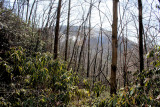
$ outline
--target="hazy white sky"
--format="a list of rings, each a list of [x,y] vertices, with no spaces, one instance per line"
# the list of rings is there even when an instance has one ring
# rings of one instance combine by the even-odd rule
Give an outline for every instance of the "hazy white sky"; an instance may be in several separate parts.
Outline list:
[[[126,23],[128,23],[127,26],[127,31],[129,35],[129,39],[130,39],[133,41],[137,41],[136,37],[137,33],[136,27],[138,27],[138,9],[137,0],[129,0],[119,0],[119,8],[118,13],[120,13],[119,15],[119,32],[120,34],[121,30]],[[157,8],[156,10],[156,3],[158,3],[158,0],[155,2],[156,0],[142,0],[143,4],[143,15],[144,21],[143,19],[144,25],[144,27],[147,27],[148,23],[149,19],[150,20],[150,24],[152,23],[153,26],[159,28],[156,26],[160,26],[158,21],[157,18],[159,18],[160,20],[160,14],[158,10]],[[90,0],[71,0],[71,24],[79,25],[76,23],[79,22],[81,20],[84,13],[86,15],[89,9],[89,5]],[[112,0],[101,0],[100,9],[101,12],[100,13],[102,21],[103,22],[102,27],[110,31],[113,29],[111,29],[112,19]],[[92,10],[92,17],[91,21],[92,23],[92,27],[96,26],[98,29],[100,25],[100,19],[99,15],[98,4],[100,0],[92,0],[94,3]],[[40,16],[41,19],[42,17],[43,11],[49,6],[50,0],[38,0],[40,1],[38,7],[38,12]],[[65,26],[66,22],[67,16],[68,0],[63,0],[63,7],[62,9],[63,13],[61,19],[61,21],[65,20],[63,23]],[[55,8],[56,10],[58,0],[55,0],[55,4],[53,4],[53,8]],[[33,0],[30,0],[30,7],[31,7]],[[124,11],[126,13],[122,19],[121,19]],[[13,3],[14,0],[9,0]],[[124,20],[120,23],[121,22],[120,20]],[[152,8],[151,6],[151,2],[152,4]],[[120,24],[122,24],[122,26],[120,26]],[[153,1],[154,1],[153,4],[152,1]],[[151,19],[150,17],[151,15]]]

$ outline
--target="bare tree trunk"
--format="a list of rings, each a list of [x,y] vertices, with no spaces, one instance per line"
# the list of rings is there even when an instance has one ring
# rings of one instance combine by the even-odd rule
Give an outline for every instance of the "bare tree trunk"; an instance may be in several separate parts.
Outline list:
[[[35,26],[36,24],[37,26],[36,22],[37,14],[38,3],[37,1],[35,6],[34,13],[33,17],[35,18],[32,18],[32,26],[34,30]],[[24,6],[23,5],[23,7],[24,7]]]
[[[89,28],[88,41],[88,55],[87,68],[87,77],[89,77],[90,73],[90,42],[91,28],[91,16],[92,4],[92,0],[90,2],[90,6],[89,19]]]
[[[47,19],[45,27],[47,28],[50,20],[51,20],[51,16],[50,18],[53,7],[54,1],[51,0],[50,3],[50,7],[48,13]]]
[[[127,81],[127,64],[126,66],[127,62],[126,64],[127,52],[127,39],[126,37],[126,42],[124,37],[123,35],[123,50],[124,48],[123,53],[123,71],[124,85],[125,88]]]
[[[24,9],[25,5],[24,7],[25,2],[25,0],[22,4],[22,19],[24,15]]]
[[[138,4],[139,14],[139,56],[140,66],[140,70],[141,74],[144,68],[144,64],[143,53],[143,28],[142,15],[142,1],[140,0],[138,0]],[[143,77],[140,81],[140,85],[143,86],[144,85],[143,82]]]
[[[102,71],[102,66],[103,58],[102,60],[103,56],[103,49],[102,36],[102,23],[101,14],[99,10],[100,23],[100,30],[101,44],[101,53],[100,57],[99,66],[98,73]],[[98,77],[99,82],[101,80],[100,76],[101,78],[101,72]],[[98,7],[99,9],[100,11],[100,1]]]
[[[29,0],[27,0],[27,9],[26,18],[26,22],[28,22],[28,17],[29,5]]]
[[[147,49],[146,41],[147,39],[147,35],[144,34],[144,45],[145,54],[147,54],[148,50]],[[146,58],[147,64],[147,68],[149,71],[149,63],[148,58]],[[143,33],[144,33],[144,29],[143,28]]]
[[[82,61],[83,59],[82,68],[82,74],[83,76],[85,69],[86,65],[86,61],[87,51],[87,47],[86,49],[84,45],[84,50],[82,54]],[[85,43],[85,45],[86,45],[86,44]]]
[[[58,48],[59,34],[59,28],[60,18],[61,8],[61,4],[62,0],[59,0],[57,11],[57,16],[55,30],[55,35],[54,48],[54,59],[57,59],[58,55]]]
[[[75,72],[77,68],[77,59],[79,50],[79,46],[75,47],[77,48],[73,48],[75,49],[74,54],[74,64],[73,71]]]
[[[34,0],[34,1],[31,8],[29,17],[28,21],[30,21],[30,20],[34,6],[36,2],[36,0]],[[28,26],[30,23],[31,22],[28,22]]]
[[[84,23],[84,29],[83,27],[84,33],[84,37],[83,41],[80,52],[78,63],[77,72],[78,72],[80,67],[82,54],[85,46],[86,40],[86,31],[85,30],[86,28]]]
[[[66,39],[65,52],[65,61],[67,61],[68,57],[67,59],[68,53],[68,43],[69,35],[70,23],[69,25],[70,21],[70,12],[71,0],[69,0],[69,4],[67,5],[69,5],[68,9],[68,13],[67,26]]]
[[[18,12],[18,18],[20,15],[20,2],[17,0]]]
[[[12,9],[13,11],[15,6],[16,0],[14,0],[13,7],[12,5]]]
[[[71,58],[68,65],[67,69],[68,71],[72,62],[73,57],[74,57],[76,45],[77,43],[80,32],[81,26],[79,26],[78,32],[76,36],[76,40],[74,44],[72,53]]]
[[[97,61],[98,51],[99,40],[100,34],[98,37],[97,47],[96,52],[94,63],[93,78],[93,85],[96,80],[96,70],[97,66],[95,65],[97,65]]]
[[[111,85],[110,94],[113,95],[111,94],[116,94],[117,83],[116,82],[116,76],[117,62],[117,46],[118,48],[117,39],[117,30],[118,18],[118,14],[117,10],[118,8],[118,4],[119,0],[113,0],[113,18],[112,33],[112,59],[111,72],[111,76],[110,81],[111,79]]]
[[[103,59],[102,61],[103,55],[103,50],[102,37],[102,27],[101,25],[100,31],[101,43],[101,51],[99,64],[98,73],[102,71],[102,65]],[[98,77],[99,82],[101,80],[100,76],[101,78],[101,72]]]
[[[109,66],[108,68],[109,64],[109,39],[108,41],[108,45],[107,49],[108,47],[107,59],[106,72],[106,78],[108,74],[108,72]]]

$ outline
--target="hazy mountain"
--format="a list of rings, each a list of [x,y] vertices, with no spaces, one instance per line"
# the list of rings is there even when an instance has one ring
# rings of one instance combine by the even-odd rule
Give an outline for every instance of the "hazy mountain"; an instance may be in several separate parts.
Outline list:
[[[99,42],[99,46],[101,46],[101,42],[100,29],[96,28],[95,28],[91,30],[91,36],[90,40],[91,48],[92,49],[97,47],[98,40]],[[110,46],[111,46],[112,36],[112,32],[110,31],[108,31],[104,29],[102,29],[102,41],[104,49],[107,48],[108,48],[108,41]],[[74,41],[75,41],[77,33],[78,33],[79,27],[80,26],[71,26],[70,29],[70,38]],[[128,46],[126,47],[131,48],[135,45],[137,44],[132,41],[127,39],[128,45]],[[65,37],[66,32],[66,28],[68,27],[65,26],[61,26],[60,31]],[[122,37],[118,37],[118,45],[120,48],[120,44],[123,42],[123,38]],[[81,32],[80,38],[81,36],[81,41],[83,40],[84,36]],[[88,30],[86,26],[86,35],[88,32]],[[122,50],[123,52],[123,44],[121,48]],[[85,41],[88,42],[88,40]],[[124,38],[125,39],[126,41],[126,38]]]

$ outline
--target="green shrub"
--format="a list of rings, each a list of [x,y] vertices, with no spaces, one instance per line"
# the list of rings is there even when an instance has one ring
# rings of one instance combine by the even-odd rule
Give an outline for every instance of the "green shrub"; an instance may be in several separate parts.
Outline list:
[[[76,84],[77,80],[77,76],[71,71],[67,71],[67,67],[65,62],[59,59],[55,60],[53,60],[53,55],[50,53],[39,53],[41,52],[34,53],[29,56],[26,55],[26,50],[25,50],[21,47],[15,47],[8,51],[6,55],[9,56],[5,59],[1,58],[0,62],[1,70],[1,74],[6,73],[8,73],[7,77],[12,79],[11,80],[10,84],[7,84],[7,88],[3,91],[10,94],[8,98],[6,95],[3,95],[1,99],[0,104],[4,106],[8,104],[12,106],[28,106],[32,105],[34,106],[38,105],[43,107],[44,106],[50,105],[55,106],[65,105],[69,102],[71,97],[69,97],[73,94],[72,89],[72,87]]]

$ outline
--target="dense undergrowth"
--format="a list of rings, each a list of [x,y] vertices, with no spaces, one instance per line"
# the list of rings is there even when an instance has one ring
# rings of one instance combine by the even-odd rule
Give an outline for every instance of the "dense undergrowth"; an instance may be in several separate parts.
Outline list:
[[[83,81],[84,86],[81,88],[78,87],[79,82],[79,78],[77,74],[72,72],[72,70],[68,71],[67,70],[66,62],[63,61],[59,59],[55,60],[53,60],[53,55],[50,53],[45,53],[35,52],[34,54],[28,55],[27,55],[25,50],[21,47],[14,47],[16,48],[12,48],[7,52],[6,53],[6,57],[0,59],[1,79],[1,88],[0,106],[11,106],[15,107],[20,106],[33,106],[31,107],[37,106],[41,107],[48,106],[67,106],[70,101],[70,104],[87,105],[98,105],[98,103],[99,99],[97,99],[105,88],[100,82],[96,82],[94,85],[92,91],[89,81],[85,79]],[[83,99],[89,99],[88,102],[85,100]]]
[[[25,52],[26,51],[19,47],[17,50],[17,48],[13,48],[7,53],[7,57],[5,60],[1,58],[0,64],[2,77],[6,77],[0,80],[6,83],[4,89],[0,90],[5,94],[1,99],[1,105],[20,106],[28,106],[32,105],[34,106],[38,105],[44,107],[42,106],[49,105],[64,105],[68,103],[73,94],[74,85],[76,84],[77,78],[72,72],[73,71],[67,71],[66,69],[66,65],[63,61],[59,60],[53,60],[53,56],[49,53],[44,53],[42,54],[38,52],[28,57],[26,56]],[[9,81],[10,79],[10,83],[8,83]]]

